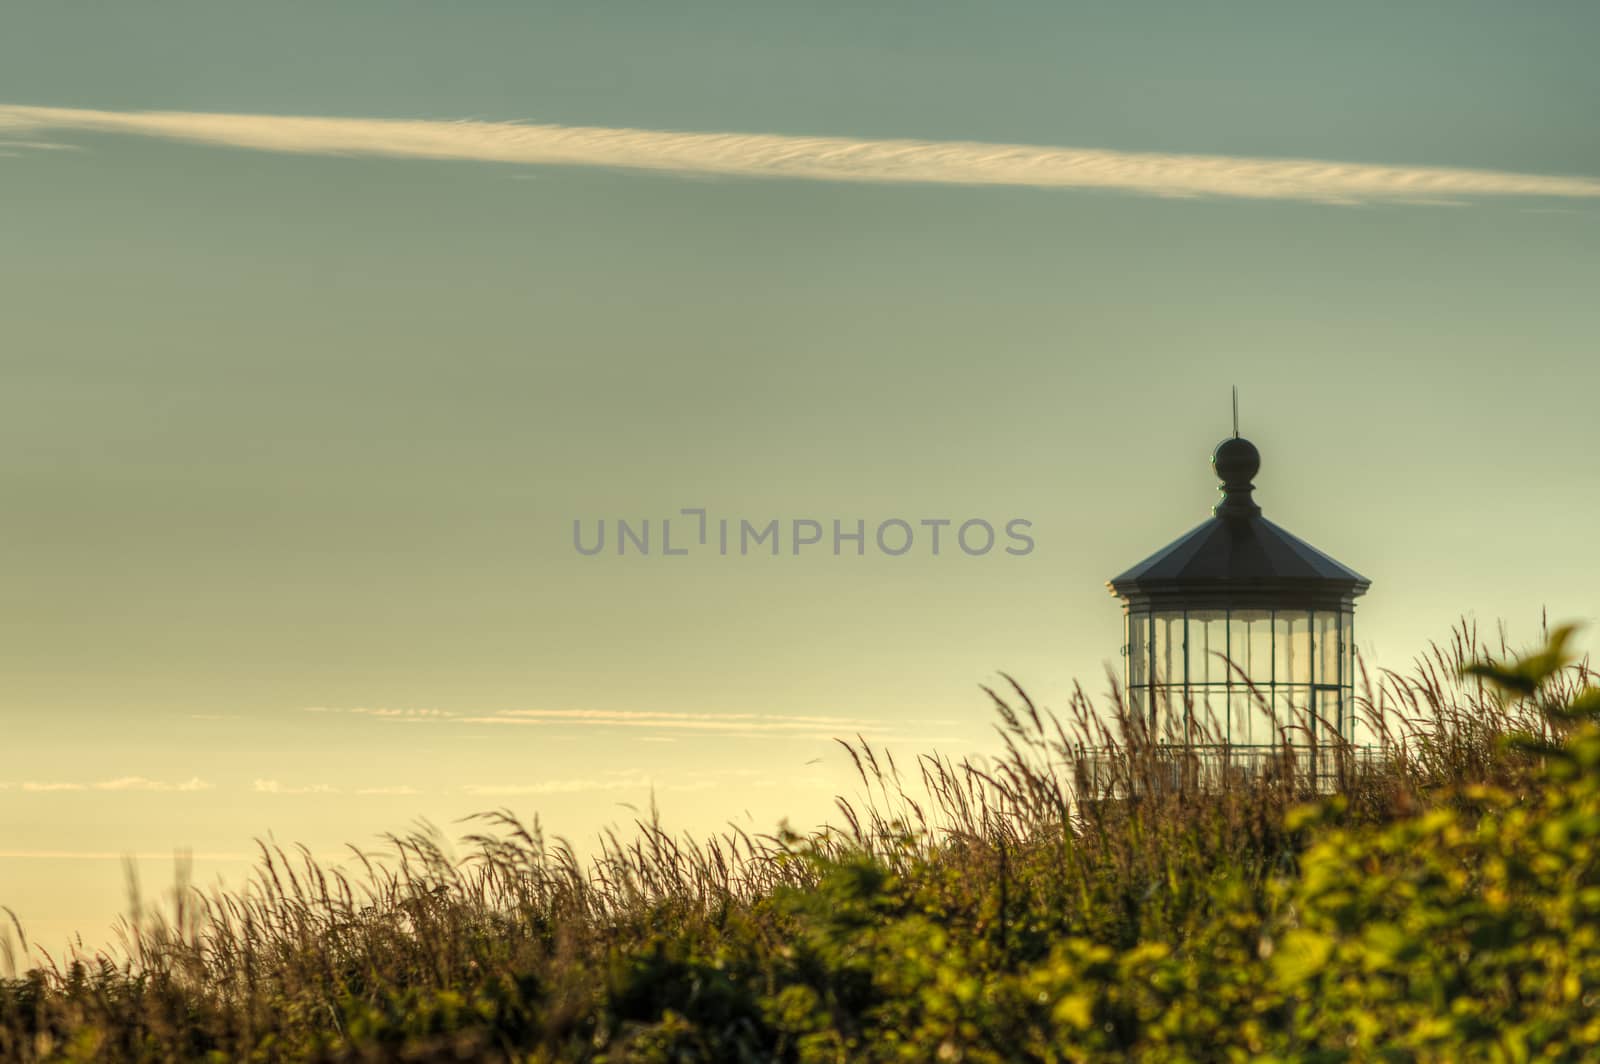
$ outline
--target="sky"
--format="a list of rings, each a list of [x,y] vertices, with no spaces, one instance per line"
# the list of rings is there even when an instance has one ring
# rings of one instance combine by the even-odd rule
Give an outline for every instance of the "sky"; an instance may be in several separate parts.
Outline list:
[[[1355,631],[1370,666],[1401,668],[1463,615],[1531,640],[1542,616],[1594,623],[1600,612],[1595,393],[1600,383],[1600,182],[1598,10],[1591,4],[1226,4],[345,3],[78,5],[12,0],[0,39],[0,544],[0,897],[40,944],[107,941],[132,855],[147,895],[172,882],[174,852],[193,853],[197,880],[239,880],[261,836],[331,855],[424,820],[459,836],[462,816],[503,805],[582,846],[655,800],[669,826],[819,824],[855,785],[835,735],[958,755],[995,749],[985,686],[1011,674],[1043,704],[1062,706],[1076,679],[1099,694],[1121,646],[1120,612],[1104,581],[1204,519],[1216,496],[1208,454],[1231,429],[1230,387],[1263,460],[1256,496],[1268,516],[1372,579]],[[714,550],[720,520],[781,523],[781,553]],[[615,554],[616,520],[652,524],[651,554]],[[997,529],[995,548],[973,557],[950,538],[971,519]],[[921,538],[903,555],[880,549],[872,530],[896,519]],[[867,523],[863,554],[832,549],[832,521]],[[792,553],[793,520],[815,520],[823,542]],[[574,546],[605,520],[613,540],[591,557]],[[935,556],[923,520],[950,520]]]

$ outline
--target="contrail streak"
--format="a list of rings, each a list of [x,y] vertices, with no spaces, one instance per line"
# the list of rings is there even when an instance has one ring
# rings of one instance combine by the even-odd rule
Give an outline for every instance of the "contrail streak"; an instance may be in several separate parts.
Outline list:
[[[602,167],[679,174],[780,178],[840,182],[1109,189],[1166,197],[1225,197],[1351,204],[1387,202],[1456,203],[1479,197],[1506,196],[1600,198],[1600,179],[1473,169],[1209,155],[1169,154],[1020,144],[665,131],[538,124],[187,112],[134,112],[0,105],[0,135],[83,132],[124,134],[274,152],[338,156],[466,160],[526,165]]]

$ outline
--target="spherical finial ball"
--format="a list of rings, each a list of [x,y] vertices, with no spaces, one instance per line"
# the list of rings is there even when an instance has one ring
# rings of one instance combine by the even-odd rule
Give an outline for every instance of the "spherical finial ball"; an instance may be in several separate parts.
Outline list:
[[[1217,446],[1211,459],[1216,475],[1226,484],[1248,485],[1260,469],[1260,456],[1256,447],[1246,439],[1235,437],[1225,440]]]

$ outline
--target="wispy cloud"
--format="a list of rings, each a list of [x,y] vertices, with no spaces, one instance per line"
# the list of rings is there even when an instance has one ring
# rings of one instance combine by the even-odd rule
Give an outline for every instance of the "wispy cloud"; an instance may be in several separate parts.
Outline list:
[[[339,788],[326,784],[315,784],[295,786],[287,786],[274,779],[256,779],[253,783],[253,791],[257,793],[280,795],[327,794],[339,793]]]
[[[467,725],[620,728],[650,730],[653,734],[641,739],[653,742],[675,741],[661,732],[681,731],[732,736],[750,736],[773,733],[798,737],[830,738],[855,734],[884,738],[889,730],[884,723],[863,718],[828,715],[565,709],[538,709],[506,710],[482,714],[468,714],[436,709],[377,708],[367,707],[343,708],[319,706],[307,707],[307,711],[322,714],[353,714],[385,721],[420,723],[446,722]]]
[[[156,851],[135,852],[10,849],[0,851],[0,859],[81,860],[125,860],[130,858],[138,860],[171,860],[175,857],[186,857],[194,860],[215,861],[254,861],[259,858],[259,853],[243,852],[198,852],[179,850],[162,852]]]
[[[110,791],[191,792],[211,790],[214,785],[198,777],[193,777],[185,781],[172,782],[152,779],[141,776],[126,776],[94,782],[54,781],[42,781],[0,782],[0,790],[15,789],[25,792],[43,793],[54,792]]]
[[[449,711],[428,708],[336,707],[312,706],[303,710],[310,713],[359,715],[389,720],[420,721],[431,721],[455,718],[460,715]]]
[[[1350,204],[1392,202],[1445,204],[1481,197],[1508,196],[1600,198],[1600,178],[1460,168],[1370,164],[1324,160],[1154,153],[1022,144],[664,131],[537,124],[184,112],[130,112],[0,105],[0,129],[21,137],[78,132],[127,134],[273,152],[420,159],[453,159],[529,165],[602,167],[684,174],[854,182],[1112,189],[1165,197],[1208,196]]]
[[[94,785],[96,789],[119,791],[171,791],[188,792],[209,790],[213,788],[212,784],[197,777],[178,783],[170,783],[138,776],[130,776],[99,782]]]
[[[714,780],[702,777],[675,781],[662,782],[643,775],[628,772],[609,775],[609,779],[583,778],[557,779],[525,783],[501,784],[475,784],[463,786],[463,790],[471,795],[504,797],[546,795],[607,791],[642,791],[651,789],[670,792],[691,792],[714,789],[723,785]]]
[[[357,795],[370,796],[408,796],[421,794],[419,790],[407,785],[358,788],[355,792]]]
[[[556,710],[509,710],[493,715],[458,718],[464,724],[542,726],[573,724],[595,727],[648,729],[654,731],[682,731],[732,735],[780,734],[826,738],[856,733],[878,735],[888,730],[883,723],[864,719],[833,716],[742,713],[712,713],[560,709]]]
[[[531,783],[509,784],[478,784],[466,785],[463,789],[466,793],[482,796],[514,796],[543,795],[597,791],[643,789],[650,787],[650,780],[640,777],[605,779],[582,778],[549,780]]]
[[[80,151],[82,146],[55,142],[0,137],[0,154],[15,155],[28,151]],[[0,132],[12,127],[3,116],[0,116]]]

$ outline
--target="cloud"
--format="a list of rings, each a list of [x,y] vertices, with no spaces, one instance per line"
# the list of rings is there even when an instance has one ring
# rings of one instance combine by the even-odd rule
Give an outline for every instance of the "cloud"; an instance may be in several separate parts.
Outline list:
[[[99,851],[24,849],[0,849],[0,859],[119,861],[131,859],[145,861],[169,861],[180,858],[209,862],[247,862],[253,865],[260,862],[260,851],[192,851],[180,847],[164,851]],[[347,849],[313,854],[314,859],[329,867],[351,860],[351,855]]]
[[[25,792],[44,793],[52,792],[113,791],[188,792],[211,790],[214,785],[195,776],[186,781],[172,782],[151,779],[140,776],[127,776],[90,783],[65,781],[25,781],[18,783],[0,783],[0,790],[15,788]]]
[[[356,795],[375,796],[404,796],[415,795],[422,793],[415,788],[405,785],[385,786],[361,788],[355,791]]]
[[[883,723],[863,718],[825,715],[565,709],[504,710],[485,714],[469,715],[443,710],[357,707],[347,709],[319,706],[305,709],[318,714],[354,714],[387,721],[426,722],[447,722],[466,725],[537,726],[575,725],[587,727],[645,729],[654,733],[641,741],[672,742],[674,738],[659,733],[677,731],[744,737],[766,734],[781,734],[799,738],[831,738],[841,735],[861,734],[886,739],[889,730]]]
[[[477,161],[527,165],[603,167],[677,174],[777,178],[846,182],[1111,189],[1164,197],[1224,197],[1350,204],[1386,202],[1448,204],[1478,197],[1521,196],[1588,199],[1600,197],[1600,179],[1462,168],[1371,164],[1323,160],[1156,153],[1022,144],[665,131],[539,124],[186,112],[134,112],[0,105],[0,129],[21,137],[46,133],[114,133],[256,150],[317,155]]]
[[[353,707],[347,708],[314,706],[304,708],[304,712],[326,714],[348,714],[368,716],[388,720],[400,720],[412,722],[433,721],[458,717],[457,713],[428,708],[413,708]]]
[[[580,778],[545,780],[531,783],[466,785],[462,789],[467,793],[480,796],[523,796],[577,793],[598,791],[653,790],[664,792],[689,793],[745,786],[773,786],[828,787],[829,783],[815,778],[759,779],[744,779],[740,784],[732,784],[725,776],[753,777],[765,775],[761,769],[725,769],[696,774],[674,781],[655,779],[631,769],[607,771],[606,778]]]
[[[798,715],[782,714],[689,712],[679,711],[562,709],[557,710],[502,710],[498,715],[503,717],[592,721],[611,723],[622,722],[646,725],[650,722],[659,721],[668,724],[688,722],[735,723],[788,723],[806,726],[819,725],[852,725],[872,723],[861,719],[832,715]],[[483,718],[462,718],[468,720]]]
[[[470,794],[485,796],[508,796],[541,795],[629,789],[643,789],[651,787],[651,781],[641,777],[631,777],[600,780],[590,778],[549,780],[535,783],[519,784],[467,785],[462,789]]]
[[[75,144],[59,144],[53,141],[16,141],[10,138],[0,138],[0,147],[18,147],[36,152],[82,152],[83,149]],[[0,130],[5,130],[12,127],[0,114]]]
[[[175,857],[186,857],[194,860],[215,861],[256,861],[260,853],[242,852],[195,852],[180,850],[157,852],[74,851],[66,850],[15,850],[0,850],[0,859],[87,860],[171,860]]]
[[[655,790],[685,793],[716,789],[724,785],[714,780],[702,777],[678,782],[663,783],[637,774],[605,779],[582,778],[549,780],[533,783],[511,784],[467,785],[462,789],[467,793],[479,796],[499,796],[503,797],[627,790]]]
[[[80,146],[62,143],[35,140],[0,138],[0,154],[15,156],[28,151],[82,151]],[[11,128],[4,117],[0,114],[0,131]]]
[[[291,787],[285,786],[275,779],[255,779],[253,785],[253,789],[256,793],[289,795],[310,794],[331,794],[340,793],[338,788],[325,784],[315,784]]]
[[[95,783],[94,787],[100,790],[123,791],[133,790],[140,791],[168,791],[193,792],[213,789],[213,785],[197,777],[178,783],[169,783],[137,776],[131,776]]]
[[[831,738],[843,734],[858,734],[883,737],[889,732],[884,724],[870,720],[840,717],[744,713],[725,714],[634,711],[571,710],[510,710],[490,715],[462,717],[457,720],[464,724],[511,726],[544,726],[572,724],[594,727],[648,729],[654,731],[681,731],[740,737],[779,734],[799,738]]]

